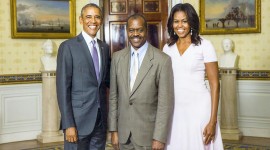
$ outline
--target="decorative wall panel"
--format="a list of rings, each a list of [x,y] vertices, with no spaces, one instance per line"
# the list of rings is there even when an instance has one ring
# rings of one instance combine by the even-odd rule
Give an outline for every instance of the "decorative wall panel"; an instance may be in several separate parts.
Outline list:
[[[41,132],[42,118],[42,110],[41,106],[42,102],[42,89],[41,84],[22,84],[18,85],[4,85],[0,86],[0,144],[3,143],[15,141],[24,140],[36,139],[37,134]]]

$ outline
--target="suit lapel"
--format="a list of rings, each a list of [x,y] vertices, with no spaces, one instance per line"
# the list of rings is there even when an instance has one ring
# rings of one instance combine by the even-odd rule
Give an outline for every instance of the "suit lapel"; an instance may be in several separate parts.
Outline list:
[[[127,88],[128,92],[130,91],[129,88],[130,90],[129,85],[130,75],[129,71],[130,67],[130,48],[127,48],[123,50],[125,51],[122,57],[121,58],[120,63],[121,61],[120,65],[122,66],[120,66],[122,74],[123,84],[126,85],[126,90]]]
[[[150,69],[151,69],[152,65],[153,65],[151,61],[153,58],[153,50],[151,45],[149,43],[147,51],[145,55],[142,63],[137,76],[132,90],[130,93],[130,96],[132,96],[139,86],[147,74]]]
[[[87,60],[86,60],[90,67],[89,66],[89,70],[93,77],[96,79],[97,83],[98,83],[96,76],[95,71],[93,60],[90,52],[86,42],[85,41],[82,35],[83,34],[79,34],[78,39],[79,44],[82,48],[81,49],[86,57]]]

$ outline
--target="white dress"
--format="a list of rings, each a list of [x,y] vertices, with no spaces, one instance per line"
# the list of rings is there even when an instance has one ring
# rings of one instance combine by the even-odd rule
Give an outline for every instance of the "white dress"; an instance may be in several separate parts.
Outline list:
[[[215,141],[207,145],[203,144],[204,139],[203,135],[203,131],[210,119],[211,111],[211,99],[210,92],[206,85],[205,80],[205,65],[204,63],[217,61],[215,50],[210,41],[204,39],[201,41],[201,45],[196,46],[192,43],[182,56],[179,54],[176,44],[169,47],[166,44],[162,50],[171,57],[172,61],[173,70],[174,78],[175,101],[174,112],[172,120],[172,124],[167,143],[166,148],[168,150],[223,150],[223,146],[222,141],[219,124],[217,122],[216,129]]]

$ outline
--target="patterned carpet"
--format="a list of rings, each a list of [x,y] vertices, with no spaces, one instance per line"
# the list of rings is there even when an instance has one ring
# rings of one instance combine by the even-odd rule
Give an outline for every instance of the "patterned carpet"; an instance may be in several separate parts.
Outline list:
[[[42,147],[36,148],[22,149],[23,150],[64,150],[64,146],[62,145],[56,145],[56,146]],[[106,148],[105,150],[114,150],[111,145],[112,144],[108,144],[107,143]]]
[[[223,143],[224,145],[224,150],[270,150],[270,147],[268,146],[250,145],[248,144],[237,144],[233,143],[235,144],[229,143]]]
[[[224,143],[224,150],[270,150],[270,147],[269,146],[265,146],[253,145],[244,144],[240,145],[242,144],[228,143]],[[22,149],[25,150],[64,150],[63,145],[57,145],[59,146],[49,147],[38,148]],[[113,149],[110,144],[107,144],[106,146],[106,150],[113,150]]]

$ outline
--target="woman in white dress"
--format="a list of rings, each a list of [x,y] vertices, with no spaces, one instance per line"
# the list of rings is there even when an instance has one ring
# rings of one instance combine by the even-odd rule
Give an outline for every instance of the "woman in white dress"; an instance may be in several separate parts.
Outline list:
[[[192,5],[187,3],[183,4],[177,4],[172,9],[168,21],[167,26],[170,37],[163,49],[164,52],[171,56],[174,75],[175,97],[175,102],[174,113],[172,119],[172,124],[170,133],[166,147],[167,150],[223,150],[222,140],[217,118],[219,95],[219,89],[218,68],[217,59],[214,47],[212,46],[211,42],[199,36],[199,19],[197,14]],[[206,73],[209,81],[210,89],[207,88],[205,81],[205,73]]]

